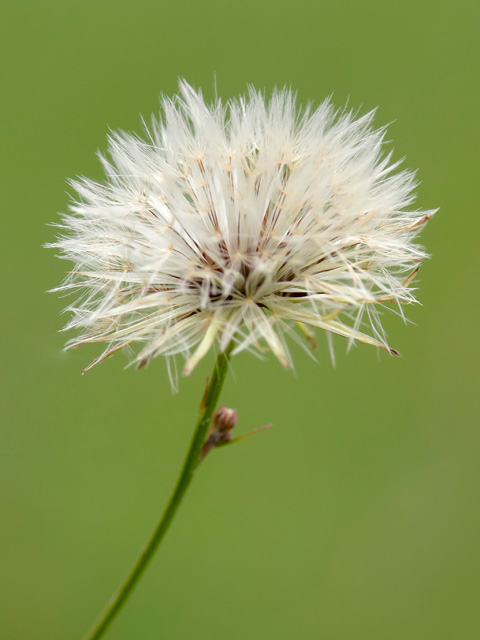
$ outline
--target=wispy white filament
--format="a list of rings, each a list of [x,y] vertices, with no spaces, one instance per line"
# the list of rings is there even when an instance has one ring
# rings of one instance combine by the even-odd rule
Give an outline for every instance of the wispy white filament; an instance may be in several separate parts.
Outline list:
[[[106,342],[106,349],[87,369],[128,344],[134,348],[136,362],[142,366],[155,356],[184,355],[187,375],[216,342],[221,351],[233,340],[237,344],[234,353],[246,348],[259,352],[270,349],[285,367],[292,365],[286,335],[301,337],[308,343],[314,342],[312,327],[389,350],[378,314],[378,305],[416,301],[409,285],[425,253],[413,240],[433,212],[412,211],[414,174],[399,170],[383,152],[384,130],[372,129],[373,112],[357,119],[349,112],[336,112],[328,101],[315,110],[298,108],[290,90],[275,92],[269,101],[251,88],[247,97],[207,105],[201,94],[182,81],[179,97],[162,99],[162,115],[153,121],[144,139],[120,131],[109,138],[108,156],[101,159],[107,176],[104,185],[85,178],[72,183],[79,196],[61,225],[66,233],[53,244],[75,267],[58,290],[78,290],[81,296],[69,308],[73,316],[65,328],[81,330],[66,346],[92,342]]]

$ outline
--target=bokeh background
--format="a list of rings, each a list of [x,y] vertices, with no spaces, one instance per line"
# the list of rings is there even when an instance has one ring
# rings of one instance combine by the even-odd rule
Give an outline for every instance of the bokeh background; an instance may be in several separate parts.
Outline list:
[[[262,363],[247,355],[237,357],[222,399],[240,412],[239,432],[273,421],[274,429],[211,455],[200,471],[164,545],[107,637],[113,640],[203,639],[444,640],[480,637],[479,297],[479,4],[472,1],[337,2],[225,0],[96,0],[1,0],[1,229],[2,233],[0,495],[0,639],[5,640],[80,640],[127,572],[155,524],[171,490],[191,434],[209,360],[172,395],[163,359],[157,359],[145,370],[124,369],[128,359],[121,353],[82,377],[79,371],[98,353],[93,347],[62,353],[65,300],[44,292],[60,282],[67,265],[41,246],[55,237],[49,225],[68,204],[66,178],[81,174],[102,178],[95,150],[105,148],[107,129],[140,130],[140,117],[158,109],[159,92],[174,94],[180,75],[213,98],[215,77],[219,94],[226,98],[244,91],[248,82],[258,87],[293,86],[301,101],[320,101],[330,94],[339,107],[347,102],[361,114],[379,105],[376,124],[388,124],[396,158],[406,157],[405,166],[419,171],[418,206],[441,209],[421,237],[433,257],[421,269],[418,293],[423,305],[408,309],[409,327],[393,314],[384,318],[391,342],[405,356],[399,360],[360,344],[347,357],[343,340],[336,339],[337,366],[332,368],[325,340],[320,339],[316,363],[295,351],[296,372],[285,372],[271,357]]]

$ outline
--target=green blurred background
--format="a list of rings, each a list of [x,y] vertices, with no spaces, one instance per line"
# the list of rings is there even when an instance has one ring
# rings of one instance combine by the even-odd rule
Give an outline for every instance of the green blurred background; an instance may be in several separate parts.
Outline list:
[[[212,97],[215,75],[219,93],[224,99],[244,91],[248,82],[268,90],[286,84],[297,89],[300,100],[320,101],[332,93],[336,105],[349,104],[363,113],[378,105],[377,125],[388,124],[397,159],[406,156],[405,166],[419,170],[418,206],[441,209],[421,237],[433,257],[421,270],[418,293],[423,305],[408,309],[411,326],[392,315],[384,317],[391,344],[405,355],[399,360],[360,344],[347,357],[343,340],[336,339],[337,367],[332,367],[324,339],[320,339],[317,364],[295,351],[296,373],[285,372],[270,358],[262,363],[247,355],[237,357],[222,399],[240,412],[239,432],[273,421],[274,428],[236,446],[213,453],[202,468],[162,548],[107,637],[113,640],[205,639],[444,640],[480,637],[479,381],[478,300],[479,6],[478,2],[310,2],[101,0],[1,1],[2,239],[3,243],[0,468],[1,640],[80,640],[132,564],[167,500],[189,440],[209,361],[181,383],[180,394],[171,395],[164,361],[158,358],[145,370],[124,369],[128,359],[121,353],[82,377],[79,371],[99,352],[92,347],[63,354],[60,312],[67,302],[44,292],[60,283],[66,265],[40,245],[53,239],[56,230],[48,226],[67,205],[66,178],[80,174],[102,178],[95,150],[105,148],[108,127],[140,131],[140,117],[158,109],[159,92],[174,93],[180,75]]]

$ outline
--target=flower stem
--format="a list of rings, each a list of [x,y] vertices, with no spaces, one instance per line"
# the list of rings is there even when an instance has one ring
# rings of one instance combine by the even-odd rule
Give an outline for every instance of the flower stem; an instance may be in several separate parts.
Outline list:
[[[200,409],[200,413],[188,452],[174,490],[159,522],[126,580],[114,594],[95,625],[85,638],[85,640],[97,640],[103,636],[110,624],[121,608],[149,563],[159,545],[163,539],[184,496],[193,478],[209,428],[228,369],[230,354],[233,348],[233,343],[225,351],[218,354],[211,379],[208,383]]]

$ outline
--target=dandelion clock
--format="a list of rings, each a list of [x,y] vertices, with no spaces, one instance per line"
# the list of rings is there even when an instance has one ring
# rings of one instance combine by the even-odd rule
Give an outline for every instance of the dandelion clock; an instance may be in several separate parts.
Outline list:
[[[162,99],[160,114],[140,136],[120,132],[110,135],[107,154],[101,157],[106,179],[101,183],[84,178],[71,183],[78,194],[60,225],[61,234],[53,245],[73,266],[58,291],[73,293],[67,329],[75,331],[67,347],[100,342],[97,358],[85,367],[86,371],[117,351],[127,349],[139,369],[159,355],[166,359],[173,388],[179,385],[179,372],[189,376],[199,361],[212,351],[217,359],[203,394],[198,422],[176,486],[157,527],[132,570],[86,638],[92,640],[102,637],[135,585],[164,536],[198,466],[212,448],[232,444],[237,417],[235,410],[217,405],[230,360],[243,349],[260,355],[270,350],[285,369],[292,366],[290,346],[294,341],[311,350],[320,332],[330,341],[333,334],[346,338],[348,346],[357,341],[399,355],[389,344],[380,321],[379,309],[388,306],[402,313],[403,304],[416,302],[411,286],[425,253],[415,238],[434,212],[414,209],[415,175],[398,167],[384,151],[384,130],[372,128],[373,112],[359,118],[347,111],[336,111],[328,100],[316,108],[299,106],[290,90],[277,91],[269,98],[251,88],[246,97],[207,104],[200,92],[181,81],[179,96]]]

